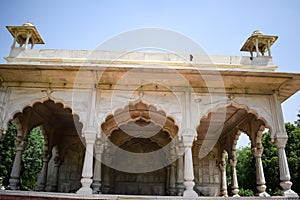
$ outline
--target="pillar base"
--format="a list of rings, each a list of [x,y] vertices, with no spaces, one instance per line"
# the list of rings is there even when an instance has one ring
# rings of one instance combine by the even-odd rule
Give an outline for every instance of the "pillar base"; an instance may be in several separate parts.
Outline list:
[[[198,197],[198,195],[193,189],[193,188],[195,184],[193,181],[185,181],[184,184],[185,188],[186,188],[183,193],[183,197]]]
[[[19,178],[10,178],[9,180],[9,184],[8,188],[11,190],[20,190],[19,182],[20,184]]]
[[[38,185],[35,187],[35,191],[41,192],[45,190],[45,185]]]
[[[170,196],[175,196],[176,194],[176,188],[170,188],[169,192]]]
[[[264,197],[270,197],[270,195],[266,192],[262,192],[257,194],[259,195],[257,196]]]
[[[177,196],[183,196],[184,188],[183,183],[177,183],[176,187],[177,189]]]
[[[280,184],[281,187],[283,188],[282,195],[286,197],[299,197],[297,193],[295,193],[292,189],[291,191],[292,182],[290,181],[282,181]]]
[[[267,185],[259,185],[257,186],[258,194],[257,195],[261,197],[270,197],[270,195],[266,192],[265,192],[267,187],[265,186]]]
[[[94,181],[92,185],[94,195],[95,194],[101,194],[101,182],[99,181]]]
[[[283,191],[282,194],[283,196],[288,197],[292,197],[299,198],[298,194],[292,190],[290,188],[289,190]]]
[[[93,194],[93,191],[90,186],[91,186],[92,182],[92,179],[88,178],[82,178],[81,181],[82,187],[75,193],[80,194],[84,194],[86,195]]]

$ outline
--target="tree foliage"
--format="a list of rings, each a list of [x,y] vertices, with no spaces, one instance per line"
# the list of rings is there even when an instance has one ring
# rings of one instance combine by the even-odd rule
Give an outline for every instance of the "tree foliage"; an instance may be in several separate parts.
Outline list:
[[[13,165],[14,159],[16,152],[15,143],[15,139],[17,134],[17,130],[15,125],[14,122],[10,122],[8,126],[8,129],[5,135],[3,135],[0,139],[0,177],[4,178],[3,179],[3,185],[7,186],[9,184],[8,180],[9,182],[10,173]]]
[[[42,164],[42,158],[43,152],[44,140],[43,136],[39,127],[32,129],[29,135],[27,141],[27,146],[23,152],[22,157],[22,164],[20,176],[20,181],[23,189],[32,190],[34,189],[37,178],[37,173],[41,170]],[[8,129],[6,133],[0,140],[0,175],[3,179],[3,185],[8,187],[9,182],[10,174],[13,164],[16,152],[15,143],[17,132],[16,126],[14,122],[9,122]]]
[[[27,146],[22,155],[22,162],[23,164],[21,172],[21,185],[27,189],[30,190],[34,190],[37,179],[37,175],[41,170],[43,163],[42,156],[43,158],[44,139],[40,128],[38,127],[33,129],[30,133],[28,138],[28,142]]]
[[[237,172],[238,182],[242,187],[239,193],[242,196],[248,196],[251,194],[250,193],[246,191],[251,190],[256,187],[256,181],[254,177],[255,177],[255,159],[253,155],[250,147],[245,147],[242,149],[237,150],[236,155],[237,153],[237,160],[238,160],[236,168],[237,168]],[[253,177],[251,178],[249,180],[249,177]]]

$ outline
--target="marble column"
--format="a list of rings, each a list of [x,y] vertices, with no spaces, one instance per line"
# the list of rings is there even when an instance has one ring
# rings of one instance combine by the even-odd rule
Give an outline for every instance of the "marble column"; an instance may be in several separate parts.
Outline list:
[[[297,193],[296,193],[292,190],[291,189],[292,183],[290,180],[291,177],[290,174],[287,159],[285,150],[285,146],[287,141],[287,138],[282,138],[278,139],[278,137],[275,142],[275,144],[278,150],[279,165],[280,177],[280,181],[281,179],[280,185],[282,188],[282,194],[283,196],[292,197],[298,197]]]
[[[185,148],[184,161],[184,183],[185,189],[183,193],[183,196],[186,197],[197,197],[198,195],[193,189],[195,185],[194,178],[194,173],[192,155],[192,150],[191,150],[194,139],[197,134],[192,130],[187,129],[182,135],[183,144]]]
[[[265,183],[266,183],[264,174],[262,162],[261,157],[263,152],[263,148],[261,144],[258,144],[257,147],[253,147],[252,150],[252,152],[255,158],[256,162],[255,167],[256,165],[256,179],[258,194],[258,196],[264,197],[268,197],[270,196],[266,191],[266,187]]]
[[[52,192],[57,192],[58,188],[58,182],[59,172],[59,168],[61,163],[61,159],[58,148],[59,147],[55,146],[53,151],[54,155],[53,154],[54,168],[53,173],[52,180],[50,188],[51,193]]]
[[[104,165],[103,168],[103,178],[102,189],[102,193],[107,194],[110,192],[110,168],[108,166]]]
[[[82,187],[77,191],[77,194],[84,194],[86,195],[94,193],[92,192],[94,191],[90,187],[93,181],[92,179],[93,173],[93,147],[96,137],[96,132],[92,131],[88,132],[85,132],[84,136],[86,144],[86,148],[84,162],[82,172],[82,176],[81,183]]]
[[[238,195],[239,189],[237,176],[236,167],[237,161],[236,156],[236,152],[234,149],[232,152],[232,159],[231,157],[230,162],[232,177],[232,186],[231,186],[233,197],[239,197],[239,193]]]
[[[110,171],[111,170],[107,165],[103,165],[103,174],[102,189],[102,193],[106,194],[110,193],[111,189],[110,180],[111,176]],[[103,155],[104,163],[111,164],[112,162],[112,158],[111,147],[110,147],[108,142],[107,142],[105,143],[104,144],[104,151]]]
[[[46,186],[47,180],[47,176],[48,166],[49,158],[47,154],[46,156],[44,156],[43,160],[43,164],[42,169],[39,174],[38,180],[36,186],[36,191],[44,191]]]
[[[184,180],[183,169],[183,156],[180,156],[177,161],[177,177],[176,184],[177,194],[178,196],[182,196],[183,194],[184,188],[183,184]]]
[[[10,176],[9,183],[9,189],[14,190],[19,190],[20,188],[20,178],[21,164],[22,154],[27,144],[27,142],[23,140],[24,139],[20,136],[17,136],[15,144],[16,146],[16,153],[12,169]]]
[[[170,187],[169,192],[171,196],[175,196],[176,194],[176,184],[175,169],[175,163],[173,163],[175,162],[171,163],[170,168],[170,178],[169,185]]]
[[[103,193],[101,191],[101,162],[103,150],[103,145],[101,141],[101,140],[97,139],[95,145],[95,161],[94,172],[92,188],[93,188],[93,193],[99,194]]]
[[[222,154],[222,159],[219,165],[219,166],[221,173],[221,196],[226,197],[228,197],[227,188],[227,183],[226,168],[225,153]]]
[[[183,196],[186,197],[196,197],[198,196],[196,192],[195,192],[193,188],[195,185],[194,181],[193,163],[192,158],[192,154],[191,147],[188,147],[185,153],[184,164],[184,183],[185,189],[183,193]]]
[[[170,195],[170,166],[167,166],[166,169],[166,174],[165,187],[166,189],[165,188],[165,193],[166,195]]]

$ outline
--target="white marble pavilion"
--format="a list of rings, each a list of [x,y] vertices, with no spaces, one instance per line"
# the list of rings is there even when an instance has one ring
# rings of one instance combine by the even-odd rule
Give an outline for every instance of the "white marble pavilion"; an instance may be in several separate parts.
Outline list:
[[[21,156],[26,145],[28,135],[33,128],[41,126],[45,142],[43,164],[36,186],[36,191],[74,193],[78,195],[109,194],[172,196],[196,197],[200,195],[213,197],[228,196],[228,189],[237,198],[239,187],[236,171],[236,145],[241,133],[247,134],[251,142],[252,151],[256,161],[256,172],[257,194],[262,197],[268,197],[266,190],[268,184],[265,180],[262,162],[263,147],[261,140],[265,127],[271,131],[271,140],[278,150],[281,189],[284,197],[299,197],[291,188],[292,184],[285,149],[288,137],[285,129],[281,105],[285,101],[300,89],[300,74],[275,72],[277,66],[273,65],[270,46],[276,41],[277,36],[267,36],[256,30],[247,40],[241,50],[250,52],[250,56],[211,56],[154,52],[131,52],[41,49],[33,49],[34,45],[44,43],[35,26],[28,23],[21,26],[7,26],[14,39],[9,56],[5,58],[8,62],[0,65],[0,137],[5,133],[9,121],[13,120],[17,123],[16,155],[11,173],[10,186],[11,190],[18,190],[20,182]],[[226,165],[230,165],[232,183],[227,183]],[[227,155],[229,162],[224,161]]]

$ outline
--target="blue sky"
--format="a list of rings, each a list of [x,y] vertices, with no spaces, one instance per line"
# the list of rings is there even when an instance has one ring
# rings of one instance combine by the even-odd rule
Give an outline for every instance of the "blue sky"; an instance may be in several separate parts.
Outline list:
[[[1,0],[0,5],[0,62],[5,63],[4,57],[8,55],[12,38],[4,26],[9,25],[20,25],[28,21],[32,22],[38,29],[46,44],[35,48],[56,49],[93,49],[108,39],[123,32],[139,28],[154,27],[173,30],[189,37],[202,46],[208,54],[231,55],[249,55],[239,51],[246,39],[253,31],[258,29],[267,34],[280,36],[272,48],[273,60],[275,65],[279,66],[278,71],[299,73],[299,69],[300,23],[300,0],[274,1],[268,0],[264,1],[258,0],[247,1],[235,0],[222,1],[218,0],[197,1],[153,0],[149,1],[141,0],[121,1],[109,0],[105,1],[97,0],[92,1],[58,0],[45,1],[35,0],[18,1],[14,0]],[[283,104],[283,108],[285,121],[295,122],[300,105],[300,94],[298,93]]]

